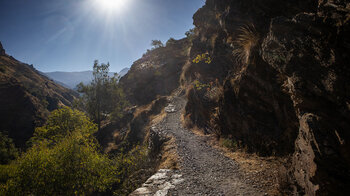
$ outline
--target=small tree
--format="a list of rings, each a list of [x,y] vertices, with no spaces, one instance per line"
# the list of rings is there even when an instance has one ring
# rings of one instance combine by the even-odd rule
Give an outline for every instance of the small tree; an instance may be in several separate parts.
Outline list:
[[[163,43],[159,40],[152,40],[151,44],[155,50],[155,48],[157,48],[164,47]]]
[[[186,37],[190,39],[192,39],[193,35],[194,37],[195,31],[193,28],[191,29],[186,32],[185,33]]]
[[[123,118],[124,114],[124,109],[130,105],[123,90],[118,83],[120,76],[117,75],[119,74],[115,74],[114,77],[110,78],[110,81],[108,82],[106,94],[106,104],[108,105],[107,110],[108,114],[110,114],[110,120],[116,122]]]
[[[98,125],[98,131],[101,127],[101,121],[105,118],[112,113],[118,113],[119,116],[121,116],[123,110],[128,104],[122,89],[118,84],[119,77],[116,73],[113,78],[108,76],[110,63],[104,64],[99,64],[97,60],[95,60],[93,68],[93,80],[90,84],[86,85],[81,83],[77,86],[78,92],[82,93],[82,96],[78,104],[83,110],[87,112],[90,116]]]
[[[167,46],[175,43],[176,40],[175,39],[171,37],[170,39],[169,37],[169,39],[166,43]]]

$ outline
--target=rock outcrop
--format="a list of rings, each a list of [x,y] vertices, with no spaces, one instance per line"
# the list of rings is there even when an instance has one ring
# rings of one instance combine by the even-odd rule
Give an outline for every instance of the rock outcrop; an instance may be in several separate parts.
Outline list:
[[[70,106],[77,95],[74,91],[65,88],[55,83],[46,77],[40,74],[39,72],[29,65],[22,63],[7,55],[1,55],[0,60],[0,131],[6,131],[18,147],[25,147],[25,143],[32,135],[35,127],[42,125],[48,115],[48,112],[58,108],[63,105]]]
[[[318,2],[309,0],[285,1],[270,0],[266,1],[246,0],[216,1],[207,0],[206,4],[194,16],[195,32],[189,58],[194,59],[197,55],[206,54],[212,58],[212,63],[201,62],[188,64],[184,70],[182,84],[188,87],[188,103],[186,107],[186,118],[207,132],[214,132],[221,136],[228,137],[235,141],[238,146],[261,155],[287,156],[293,161],[288,169],[289,181],[295,194],[318,195],[344,195],[350,191],[350,132],[350,88],[349,84],[350,70],[348,65],[350,50],[350,3],[346,1],[320,0]]]
[[[127,74],[120,79],[120,81],[129,100],[132,104],[141,105],[147,104],[154,100],[159,96],[165,96],[170,95],[172,91],[178,88],[180,75],[183,67],[187,60],[190,43],[186,38],[181,40],[176,40],[164,47],[157,48],[147,52],[142,58],[134,62]]]
[[[339,190],[349,190],[349,168],[350,162],[349,155],[350,145],[345,141],[349,139],[350,118],[349,103],[350,96],[349,79],[350,70],[348,66],[350,50],[348,39],[350,34],[349,24],[344,23],[339,17],[329,19],[326,13],[318,12],[317,14],[303,13],[296,15],[293,19],[277,18],[271,21],[270,30],[262,45],[262,55],[265,61],[281,74],[285,76],[283,85],[293,101],[294,109],[299,121],[299,130],[295,145],[295,152],[293,156],[293,173],[299,185],[303,187],[303,192],[308,195],[327,193],[338,194]],[[343,5],[332,4],[331,8],[343,7]],[[346,14],[350,14],[349,8]],[[344,14],[347,10],[342,10]]]

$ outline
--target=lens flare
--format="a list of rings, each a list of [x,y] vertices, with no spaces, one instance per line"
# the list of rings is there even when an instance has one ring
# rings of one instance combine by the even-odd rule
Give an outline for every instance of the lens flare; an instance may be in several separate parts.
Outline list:
[[[126,4],[127,0],[96,0],[96,3],[99,7],[105,11],[114,11],[118,12],[122,11],[124,7]]]

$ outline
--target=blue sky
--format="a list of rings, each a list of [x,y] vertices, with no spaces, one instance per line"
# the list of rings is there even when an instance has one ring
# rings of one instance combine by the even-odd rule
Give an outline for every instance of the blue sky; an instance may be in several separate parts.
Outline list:
[[[178,39],[182,38],[187,30],[193,27],[192,15],[204,4],[204,0],[115,0],[121,2],[113,6],[101,3],[109,0],[0,0],[0,40],[8,53],[24,63],[33,64],[39,71],[76,71],[91,70],[93,62],[96,58],[101,62],[111,62],[110,71],[120,71],[123,67],[128,67],[144,53],[150,46],[151,40],[159,39],[165,42],[171,37]]]

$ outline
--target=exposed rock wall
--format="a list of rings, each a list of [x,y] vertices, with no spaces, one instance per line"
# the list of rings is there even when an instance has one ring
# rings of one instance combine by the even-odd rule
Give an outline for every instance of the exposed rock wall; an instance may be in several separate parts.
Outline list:
[[[350,139],[350,113],[348,104],[350,99],[349,88],[350,70],[348,66],[350,50],[349,43],[345,41],[350,35],[348,28],[350,24],[342,24],[337,22],[346,22],[336,17],[332,23],[325,13],[319,11],[318,16],[314,14],[299,14],[292,19],[282,18],[276,18],[271,21],[270,30],[265,39],[262,46],[262,56],[276,70],[285,76],[284,85],[293,102],[295,111],[299,120],[299,132],[295,144],[295,152],[293,156],[293,172],[299,185],[303,186],[303,191],[308,195],[328,193],[338,194],[341,189],[344,193],[349,191],[349,167],[350,163],[349,154],[350,147],[346,140]]]
[[[271,0],[266,1],[248,0],[215,1],[207,0],[206,5],[194,15],[194,22],[196,35],[192,42],[190,58],[194,59],[196,55],[206,53],[214,60],[209,64],[202,62],[189,64],[184,73],[185,85],[197,80],[210,88],[199,89],[189,85],[186,115],[195,124],[208,132],[215,131],[220,135],[224,135],[236,141],[238,145],[261,155],[271,155],[290,156],[293,162],[289,170],[289,175],[296,194],[319,195],[344,195],[350,190],[350,148],[349,143],[350,131],[350,69],[348,65],[350,51],[350,3],[346,1],[316,0],[283,1]]]

